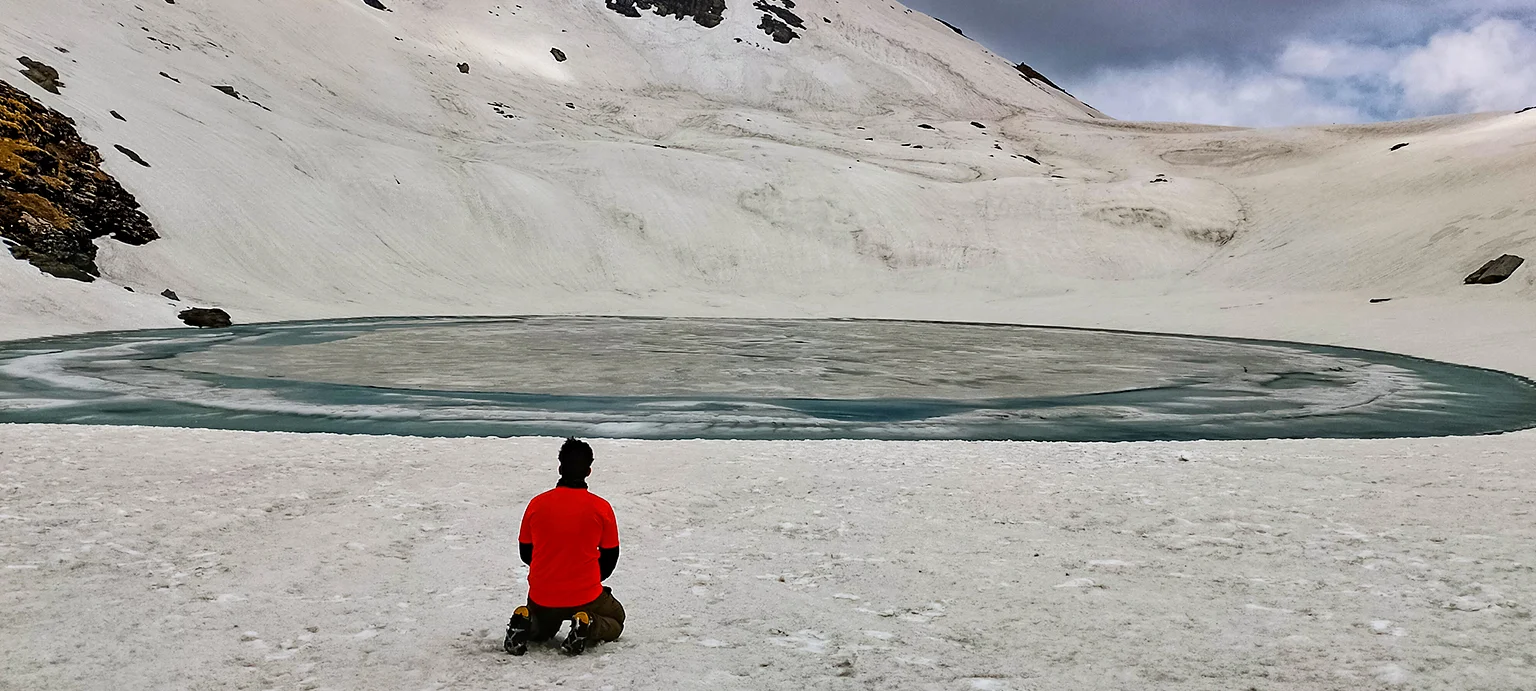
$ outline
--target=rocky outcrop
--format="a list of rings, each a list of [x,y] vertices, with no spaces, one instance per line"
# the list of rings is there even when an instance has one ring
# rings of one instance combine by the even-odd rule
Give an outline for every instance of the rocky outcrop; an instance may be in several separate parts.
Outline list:
[[[1509,278],[1525,261],[1522,257],[1507,254],[1489,262],[1466,278],[1464,283],[1470,285],[1489,285],[1501,283]]]
[[[558,48],[552,48],[551,53],[554,59],[558,62],[565,62],[568,58],[564,52]]]
[[[199,328],[227,328],[233,325],[229,314],[222,309],[210,308],[191,308],[181,312],[177,315],[185,324]]]
[[[11,254],[54,276],[90,282],[99,275],[94,239],[108,236],[126,244],[141,245],[159,238],[148,218],[139,209],[137,201],[100,167],[103,159],[97,149],[81,140],[71,119],[47,107],[7,83],[0,80],[0,234]]]
[[[639,18],[642,10],[649,10],[660,16],[675,16],[680,20],[691,17],[700,26],[711,28],[718,26],[723,20],[723,16],[726,9],[726,0],[604,0],[607,8],[625,16]]]

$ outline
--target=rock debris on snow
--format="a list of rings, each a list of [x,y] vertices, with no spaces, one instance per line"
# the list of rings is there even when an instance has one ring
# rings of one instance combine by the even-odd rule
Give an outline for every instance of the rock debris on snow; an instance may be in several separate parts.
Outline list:
[[[1464,280],[1464,284],[1491,285],[1501,283],[1509,278],[1525,263],[1525,259],[1519,256],[1506,254],[1484,264],[1481,268],[1471,274]]]
[[[19,72],[45,90],[58,95],[64,85],[60,78],[60,74],[55,68],[26,56],[17,59],[25,68]]]
[[[114,148],[127,157],[132,161],[137,164],[144,167],[151,167],[149,163],[144,160],[141,156],[132,150],[124,146],[115,144]]]

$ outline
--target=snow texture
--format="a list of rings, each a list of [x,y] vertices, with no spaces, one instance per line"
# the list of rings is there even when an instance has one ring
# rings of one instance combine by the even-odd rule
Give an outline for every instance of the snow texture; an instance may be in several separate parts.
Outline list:
[[[1526,688],[1533,664],[1530,611],[1536,606],[1533,433],[1431,442],[1405,440],[1109,444],[917,442],[597,442],[593,489],[614,503],[625,553],[611,584],[631,616],[623,639],[572,660],[540,646],[521,659],[500,652],[502,629],[526,588],[514,542],[524,502],[554,482],[556,439],[413,439],[129,428],[0,425],[0,641],[0,678],[20,689],[234,688],[911,689],[1207,689]]]

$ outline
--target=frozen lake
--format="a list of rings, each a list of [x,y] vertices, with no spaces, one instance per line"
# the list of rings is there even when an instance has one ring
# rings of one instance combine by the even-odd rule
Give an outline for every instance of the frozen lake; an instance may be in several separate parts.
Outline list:
[[[219,331],[171,330],[96,334],[0,344],[0,422],[40,422],[436,436],[570,435],[643,438],[800,439],[842,438],[1106,441],[1333,437],[1360,438],[1486,434],[1536,427],[1536,386],[1513,375],[1378,352],[1291,343],[1019,326],[891,321],[561,317],[386,319],[252,325]]]

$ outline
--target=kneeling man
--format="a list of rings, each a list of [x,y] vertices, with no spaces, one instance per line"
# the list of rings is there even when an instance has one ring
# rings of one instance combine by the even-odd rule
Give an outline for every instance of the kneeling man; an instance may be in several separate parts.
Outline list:
[[[619,541],[615,515],[608,501],[588,491],[586,478],[590,475],[593,455],[590,445],[575,439],[567,439],[559,451],[560,479],[556,487],[533,498],[525,511],[519,534],[521,560],[530,567],[527,605],[516,609],[510,621],[504,646],[511,655],[524,655],[529,641],[551,640],[565,620],[572,622],[570,631],[562,645],[562,651],[572,655],[581,654],[590,643],[616,640],[621,635],[625,618],[624,608],[602,583],[614,572],[619,556]]]

